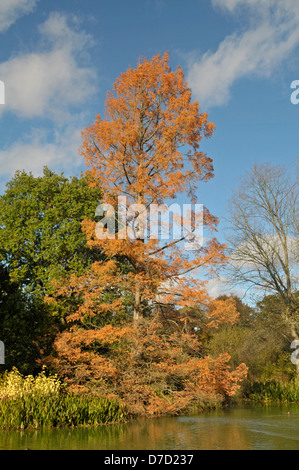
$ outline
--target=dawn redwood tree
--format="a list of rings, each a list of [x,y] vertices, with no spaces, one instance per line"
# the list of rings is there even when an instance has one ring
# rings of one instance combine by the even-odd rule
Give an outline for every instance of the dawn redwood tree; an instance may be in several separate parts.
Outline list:
[[[118,78],[113,89],[107,96],[105,117],[97,116],[96,121],[83,132],[82,154],[85,158],[89,173],[95,186],[101,185],[103,196],[101,202],[116,205],[120,196],[126,197],[127,206],[134,204],[147,208],[152,204],[161,204],[172,201],[181,193],[191,202],[196,201],[197,183],[210,180],[213,175],[212,160],[201,151],[199,145],[203,137],[210,137],[215,130],[206,113],[200,113],[198,101],[194,103],[180,66],[173,72],[168,64],[169,58],[166,54],[141,61],[135,69],[129,69]],[[176,303],[185,306],[190,303],[207,302],[208,298],[204,284],[194,277],[186,277],[199,267],[215,268],[225,261],[223,247],[213,238],[205,246],[191,252],[184,251],[180,243],[184,237],[161,244],[158,240],[150,239],[146,241],[142,234],[133,238],[120,236],[120,230],[114,239],[96,236],[95,223],[87,220],[83,226],[91,247],[99,247],[111,261],[95,263],[93,267],[97,280],[102,277],[101,288],[108,283],[134,295],[133,312],[134,320],[140,319],[149,303],[153,306]],[[119,276],[115,255],[127,259],[130,269],[124,276]],[[217,224],[216,218],[205,209],[203,216],[204,225],[214,230]]]
[[[96,386],[102,393],[115,394],[126,401],[129,394],[134,392],[134,410],[145,404],[152,410],[157,401],[161,406],[179,395],[190,403],[200,390],[206,392],[204,381],[211,381],[211,386],[217,394],[216,376],[224,378],[222,383],[235,384],[247,374],[244,364],[230,376],[227,356],[215,360],[200,358],[200,344],[194,330],[198,318],[187,318],[182,307],[199,307],[207,325],[216,328],[222,321],[234,322],[238,315],[233,299],[213,300],[208,295],[205,282],[194,274],[198,267],[212,276],[226,261],[224,247],[214,238],[190,251],[184,249],[183,242],[192,238],[192,233],[183,233],[181,237],[164,240],[144,236],[143,225],[147,224],[139,213],[155,205],[172,202],[180,193],[191,205],[196,201],[198,184],[209,180],[213,175],[212,160],[198,148],[202,139],[212,136],[214,128],[206,113],[200,113],[199,104],[191,100],[191,94],[180,67],[173,72],[168,64],[169,58],[167,54],[142,60],[135,69],[129,69],[118,78],[113,89],[107,96],[105,117],[97,116],[96,121],[84,131],[81,152],[88,168],[87,173],[92,185],[102,189],[101,205],[109,204],[108,213],[100,222],[86,219],[82,225],[89,247],[101,251],[103,258],[93,263],[90,270],[82,276],[73,276],[59,288],[55,299],[70,296],[80,299],[80,305],[66,317],[70,327],[56,338],[57,357],[49,358],[58,372],[70,385],[91,387]],[[100,317],[121,318],[120,312],[133,315],[133,322],[101,325]],[[216,230],[218,220],[205,209],[202,216],[204,226],[211,231]],[[124,221],[113,209],[118,209],[119,197],[125,206],[127,216]],[[132,220],[136,222],[136,236],[125,236],[124,227],[132,226]],[[108,220],[117,232],[111,236]],[[177,311],[177,319],[168,313]],[[161,395],[158,401],[157,393],[159,388]]]

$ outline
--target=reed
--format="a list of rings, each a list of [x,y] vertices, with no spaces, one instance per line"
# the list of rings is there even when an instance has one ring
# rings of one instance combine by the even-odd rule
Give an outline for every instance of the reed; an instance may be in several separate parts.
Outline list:
[[[5,398],[0,400],[0,428],[4,430],[44,428],[83,426],[110,424],[124,421],[128,416],[124,406],[116,401],[102,397],[92,396],[61,394],[50,394],[46,395],[38,394],[12,398]]]
[[[272,380],[272,381],[259,382],[255,382],[250,385],[246,389],[244,393],[244,398],[253,401],[259,401],[269,403],[299,403],[299,383],[295,381],[286,382],[280,381],[276,381]]]

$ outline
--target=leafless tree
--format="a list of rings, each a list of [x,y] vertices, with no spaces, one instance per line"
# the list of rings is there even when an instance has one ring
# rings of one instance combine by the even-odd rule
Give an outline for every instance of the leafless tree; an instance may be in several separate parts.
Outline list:
[[[234,282],[262,289],[264,294],[277,294],[285,306],[283,317],[284,324],[288,327],[293,339],[299,339],[298,284],[299,260],[298,185],[299,181],[295,174],[290,176],[284,167],[263,164],[257,165],[247,174],[234,194],[230,202],[230,224],[228,236],[231,254],[230,275]]]

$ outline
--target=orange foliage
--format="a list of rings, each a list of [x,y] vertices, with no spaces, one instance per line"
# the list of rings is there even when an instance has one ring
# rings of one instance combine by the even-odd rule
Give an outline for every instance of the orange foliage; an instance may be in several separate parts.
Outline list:
[[[105,119],[98,116],[94,124],[83,132],[84,142],[81,150],[95,180],[103,189],[105,197],[122,194],[129,195],[135,203],[138,194],[141,203],[162,202],[183,192],[189,191],[194,192],[194,182],[202,180],[208,180],[213,174],[212,160],[199,150],[199,143],[203,136],[210,137],[214,130],[214,125],[207,122],[207,113],[199,114],[198,102],[191,102],[191,92],[187,85],[180,67],[172,72],[168,64],[169,58],[167,53],[162,57],[158,55],[149,60],[144,59],[135,69],[129,69],[118,78],[114,86],[113,92],[107,95]],[[190,163],[190,168],[185,168],[182,147],[189,147],[187,158]]]
[[[139,63],[136,69],[129,69],[118,78],[111,93],[107,96],[105,117],[98,116],[95,122],[82,133],[84,139],[81,151],[89,168],[88,172],[94,185],[99,185],[103,190],[102,203],[109,203],[115,206],[118,196],[126,196],[127,204],[138,203],[147,207],[153,203],[164,203],[182,193],[187,193],[192,202],[196,200],[197,182],[209,180],[213,175],[212,160],[199,150],[199,144],[203,136],[210,137],[214,130],[214,125],[208,122],[206,113],[199,114],[199,103],[191,101],[191,92],[187,85],[180,67],[173,72],[168,64],[169,56],[154,56],[150,61],[145,59]],[[123,258],[130,264],[130,273],[117,279],[119,287],[135,294],[134,319],[140,319],[143,314],[142,304],[147,301],[156,302],[158,296],[159,302],[180,304],[206,302],[207,298],[205,286],[187,275],[199,268],[206,268],[209,274],[215,273],[225,262],[224,247],[213,239],[203,247],[192,252],[192,259],[179,246],[178,241],[165,243],[163,247],[158,240],[150,239],[146,242],[142,239],[100,239],[96,237],[96,223],[88,220],[83,222],[83,229],[86,234],[89,246],[99,248],[108,259]],[[205,226],[215,230],[218,221],[206,209],[203,216]],[[104,285],[111,280],[108,275],[104,277],[100,271],[107,267],[98,265],[98,270]]]
[[[212,300],[209,305],[208,311],[208,315],[209,321],[207,327],[218,327],[222,323],[229,323],[234,324],[238,320],[239,316],[236,306],[235,300],[233,298],[229,298],[226,300]]]
[[[244,363],[232,372],[229,366],[229,357],[226,353],[215,359],[200,356],[200,343],[196,335],[184,332],[183,326],[175,327],[167,326],[156,316],[154,319],[141,321],[138,326],[131,324],[119,328],[108,326],[92,332],[77,327],[72,332],[64,332],[57,338],[56,347],[58,358],[52,360],[51,364],[69,385],[71,390],[93,390],[106,396],[113,396],[124,402],[134,415],[153,416],[170,413],[175,414],[183,411],[205,399],[221,400],[226,396],[233,396],[248,371]]]
[[[117,396],[127,404],[133,413],[148,415],[180,412],[203,397],[215,397],[234,394],[246,372],[246,366],[240,365],[234,372],[228,367],[229,357],[225,354],[216,359],[202,357],[200,341],[194,333],[194,320],[176,307],[198,307],[207,320],[209,327],[216,327],[223,321],[236,322],[237,314],[233,301],[215,301],[208,296],[205,282],[194,275],[197,269],[205,270],[206,274],[213,275],[226,263],[225,248],[214,238],[193,252],[184,251],[177,240],[162,243],[154,239],[131,238],[97,239],[95,222],[87,220],[81,225],[91,249],[98,248],[103,255],[84,276],[74,276],[57,289],[56,299],[67,298],[72,301],[66,320],[69,328],[58,336],[55,344],[56,356],[50,359],[57,372],[76,390],[90,389],[109,396]],[[202,137],[212,136],[214,125],[208,122],[206,113],[199,114],[199,103],[191,101],[191,92],[184,79],[181,67],[172,72],[168,64],[168,54],[138,63],[137,69],[130,69],[119,77],[112,92],[107,95],[105,119],[98,116],[94,124],[84,131],[82,150],[93,184],[103,188],[103,202],[115,204],[118,196],[127,196],[129,204],[137,203],[146,205],[168,201],[180,193],[186,193],[193,203],[196,199],[197,183],[209,180],[213,175],[212,160],[198,149]],[[216,231],[218,220],[205,209],[203,216],[204,227]],[[118,320],[121,312],[125,322]],[[128,315],[134,318],[134,322],[128,321]],[[103,326],[108,320],[112,324]]]

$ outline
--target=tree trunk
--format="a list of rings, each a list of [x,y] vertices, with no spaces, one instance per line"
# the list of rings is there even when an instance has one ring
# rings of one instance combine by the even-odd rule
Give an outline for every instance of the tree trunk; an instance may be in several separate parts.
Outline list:
[[[142,307],[142,303],[141,301],[142,299],[140,287],[137,285],[135,290],[134,309],[133,314],[133,318],[134,322],[138,322],[143,316]]]
[[[143,318],[142,303],[142,294],[140,284],[139,286],[137,282],[135,289],[134,309],[133,314],[133,321],[136,322]],[[139,220],[136,227],[137,235],[137,240],[142,241],[140,242],[144,243],[144,238],[140,236],[140,233],[144,233],[143,231],[144,227],[142,227],[140,232],[139,222]],[[143,204],[143,198],[142,194],[138,194],[137,197],[137,204]],[[138,217],[139,213],[138,211],[135,215]]]

